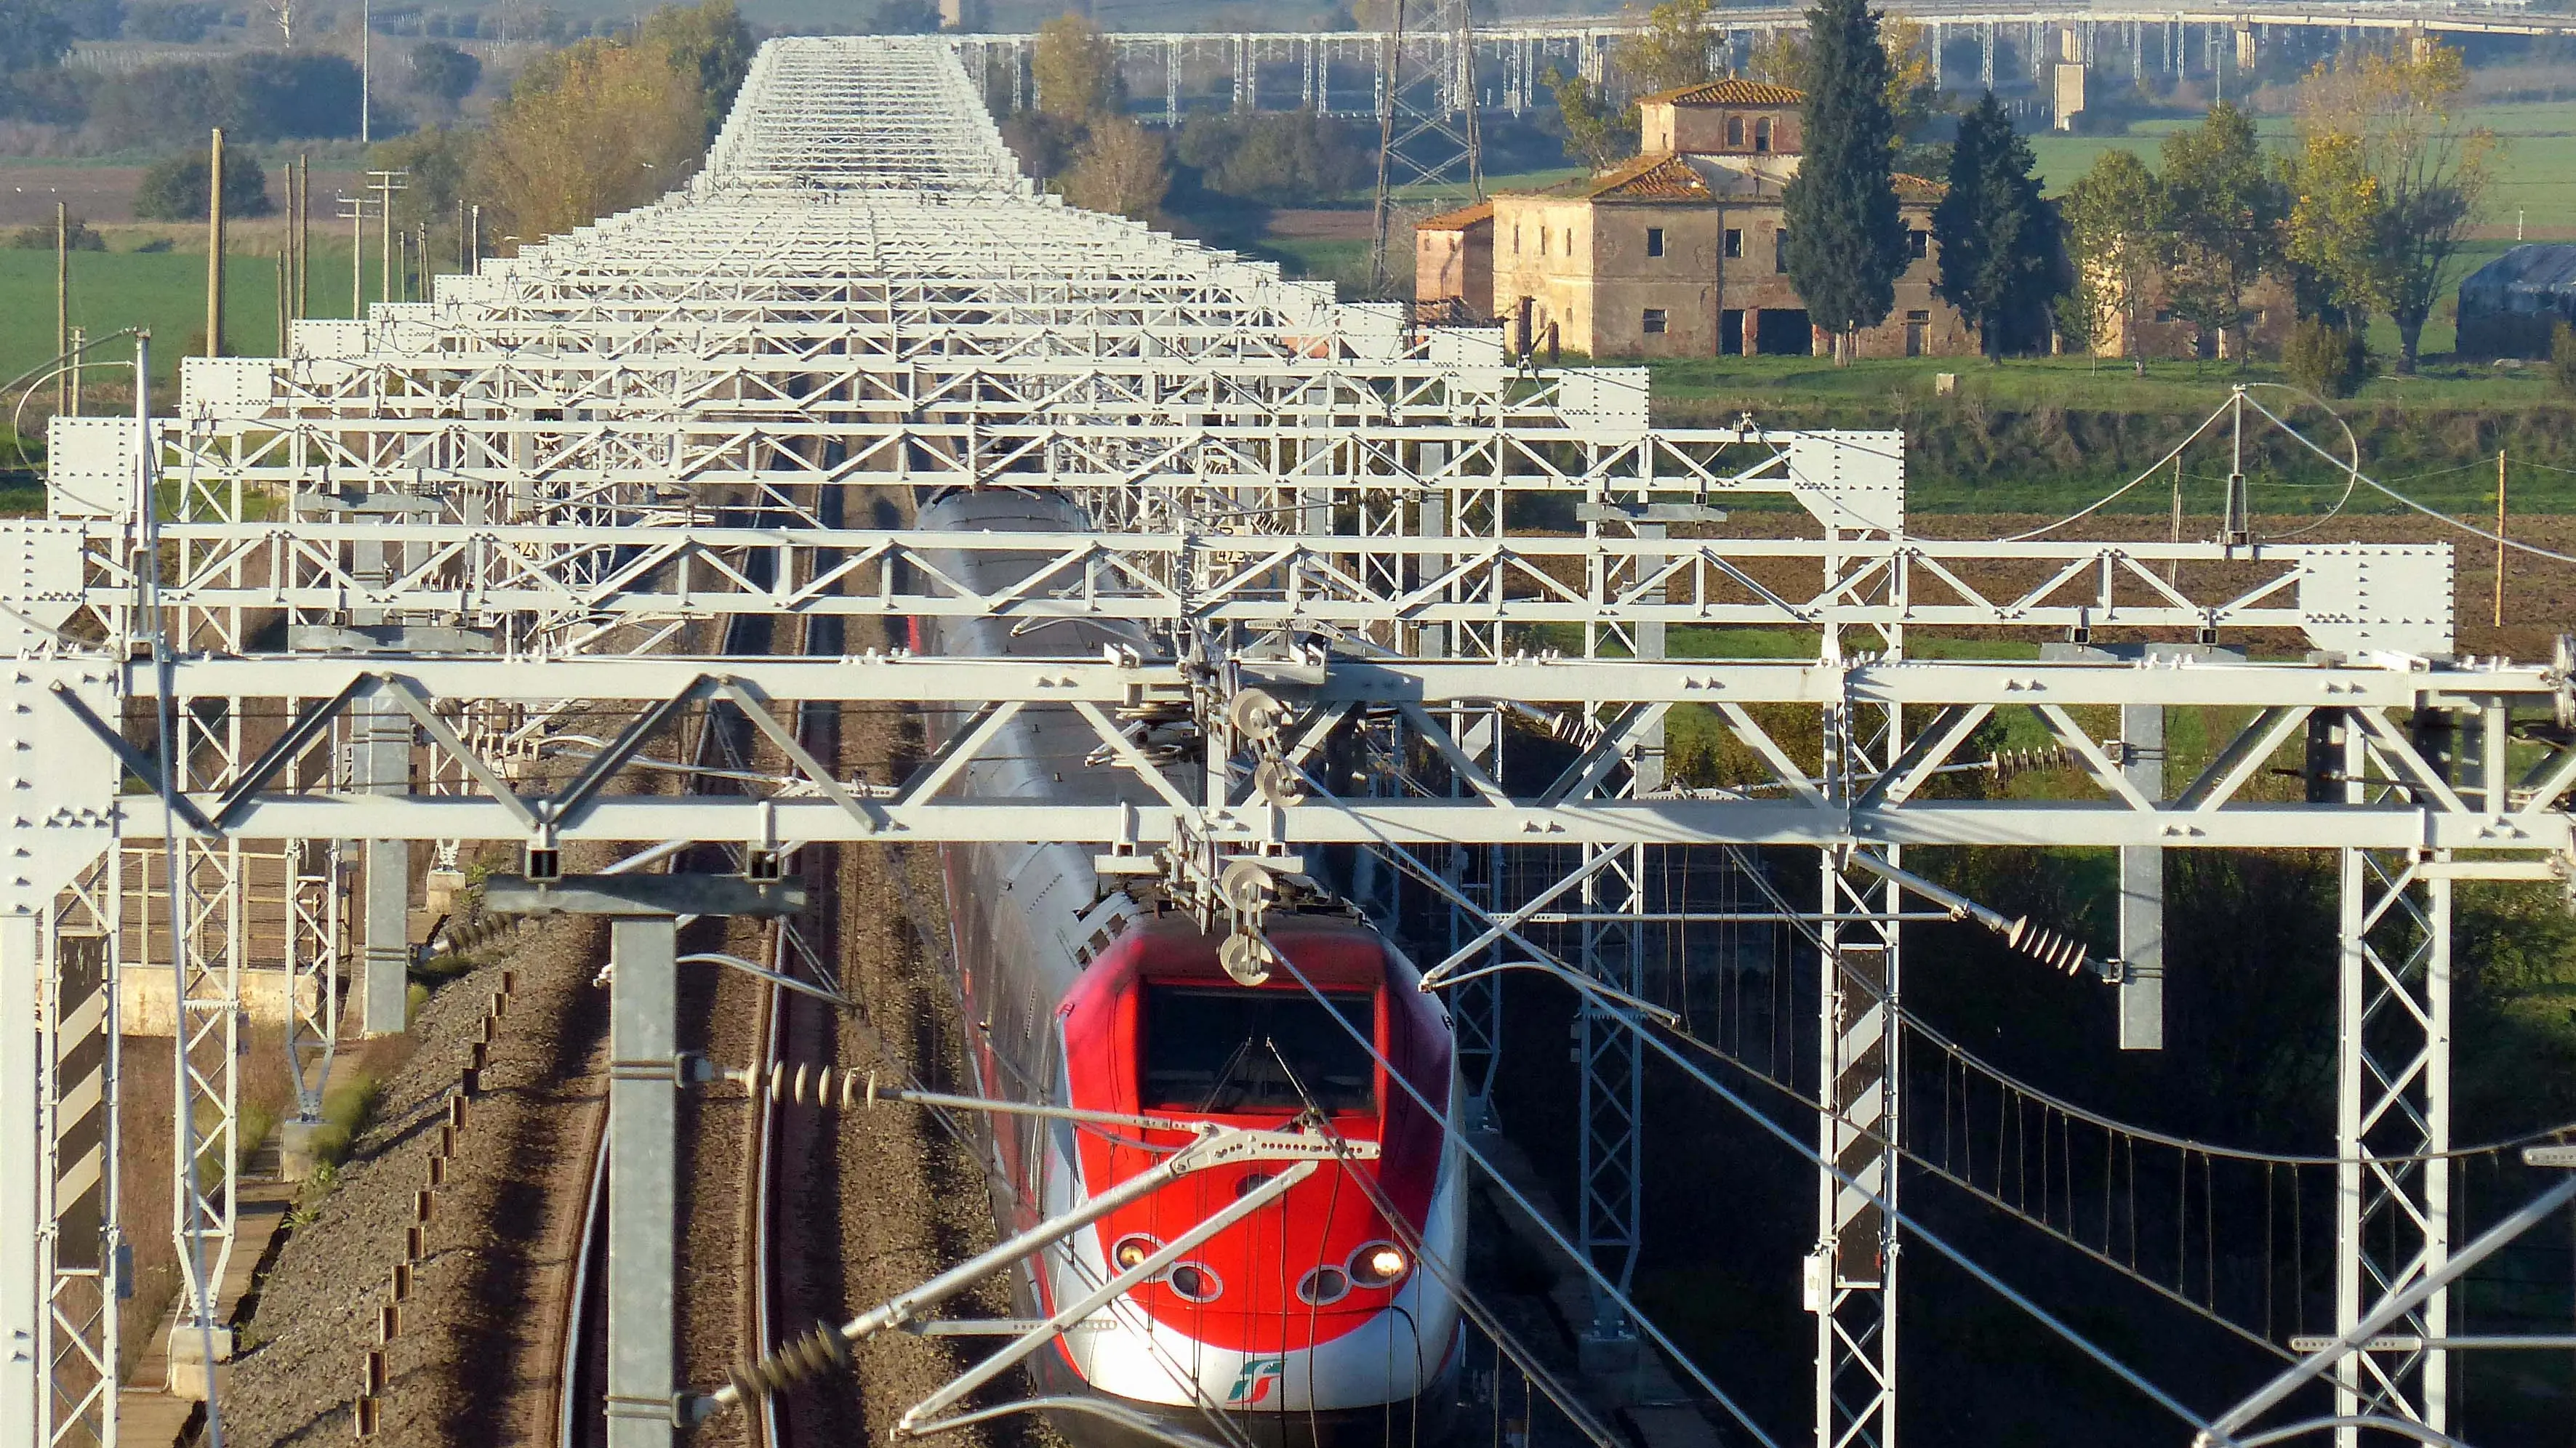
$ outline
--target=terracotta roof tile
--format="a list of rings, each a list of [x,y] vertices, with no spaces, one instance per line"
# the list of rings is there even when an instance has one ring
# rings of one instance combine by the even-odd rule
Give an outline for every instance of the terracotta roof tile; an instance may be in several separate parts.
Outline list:
[[[1680,158],[1666,152],[1637,157],[1595,178],[1581,194],[1592,200],[1702,201],[1712,199],[1712,193],[1696,171]]]
[[[1462,231],[1478,223],[1490,220],[1494,213],[1493,203],[1488,199],[1463,208],[1427,218],[1416,224],[1416,231]]]
[[[1804,103],[1805,93],[1794,88],[1733,77],[1728,77],[1699,84],[1665,91],[1640,98],[1640,103],[1666,102],[1677,105],[1795,106]]]

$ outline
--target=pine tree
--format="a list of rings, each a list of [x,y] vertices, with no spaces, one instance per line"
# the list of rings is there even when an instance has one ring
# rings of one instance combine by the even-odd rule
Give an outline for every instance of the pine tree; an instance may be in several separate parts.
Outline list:
[[[1837,363],[1851,360],[1855,332],[1881,322],[1893,306],[1893,282],[1907,264],[1907,244],[1891,176],[1896,127],[1887,99],[1888,63],[1879,35],[1879,18],[1863,0],[1823,0],[1809,15],[1808,74],[1810,85],[1802,110],[1803,148],[1799,169],[1783,193],[1788,269],[1815,325],[1834,335]]]
[[[1948,175],[1948,190],[1934,210],[1933,229],[1940,256],[1939,292],[1979,327],[1983,350],[1989,359],[2001,357],[2014,323],[2050,301],[2050,264],[2056,252],[2055,217],[2042,202],[2031,150],[1991,91],[1961,121]]]

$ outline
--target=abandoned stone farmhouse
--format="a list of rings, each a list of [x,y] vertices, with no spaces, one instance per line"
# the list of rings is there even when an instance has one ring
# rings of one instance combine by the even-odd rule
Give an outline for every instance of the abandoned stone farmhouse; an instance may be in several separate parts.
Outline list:
[[[1484,203],[1424,221],[1416,229],[1416,300],[1502,321],[1512,344],[1600,357],[1813,354],[1830,350],[1786,272],[1781,190],[1799,165],[1801,91],[1733,77],[1643,98],[1640,155],[1607,171],[1545,191],[1499,194]],[[1859,356],[1974,355],[1975,327],[1933,291],[1938,262],[1930,215],[1942,189],[1934,182],[1900,174],[1896,184],[1912,260],[1895,284],[1895,305],[1882,323],[1859,334]]]

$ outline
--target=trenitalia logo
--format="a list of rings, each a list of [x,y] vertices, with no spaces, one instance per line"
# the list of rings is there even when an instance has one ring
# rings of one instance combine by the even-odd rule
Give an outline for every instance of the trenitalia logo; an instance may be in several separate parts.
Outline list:
[[[1228,1403],[1248,1406],[1263,1402],[1284,1374],[1285,1357],[1253,1358],[1246,1362],[1227,1396]]]

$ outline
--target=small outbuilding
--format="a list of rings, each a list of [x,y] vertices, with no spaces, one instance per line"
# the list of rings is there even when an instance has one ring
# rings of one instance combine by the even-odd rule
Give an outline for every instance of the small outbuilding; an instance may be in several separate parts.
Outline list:
[[[2455,349],[2462,356],[2540,359],[2549,356],[2552,330],[2561,321],[2576,323],[2576,244],[2528,244],[2515,247],[2463,280],[2458,289],[2458,338]]]
[[[1417,276],[1415,293],[1418,304],[1442,304],[1465,315],[1457,320],[1483,320],[1492,316],[1494,204],[1489,200],[1418,222],[1415,231]]]

